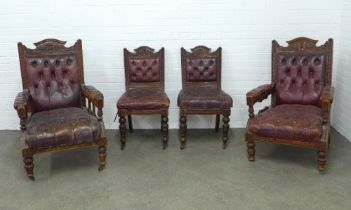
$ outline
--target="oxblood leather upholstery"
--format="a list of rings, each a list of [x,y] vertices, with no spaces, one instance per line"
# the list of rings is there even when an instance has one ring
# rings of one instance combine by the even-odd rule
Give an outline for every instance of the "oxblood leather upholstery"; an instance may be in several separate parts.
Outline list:
[[[185,59],[186,65],[186,77],[187,81],[194,82],[207,82],[216,81],[217,79],[216,59],[214,58],[197,58],[193,59],[187,58]]]
[[[80,87],[79,74],[77,66],[77,61],[75,55],[64,55],[62,56],[57,56],[30,58],[26,59],[27,78],[29,93],[30,91],[32,113],[64,107],[80,107]]]
[[[137,110],[147,110],[164,109],[168,109],[170,101],[168,97],[164,91],[162,89],[158,88],[133,88],[135,89],[130,89],[125,92],[119,99],[117,103],[117,105],[118,109]]]
[[[223,91],[218,89],[217,87],[188,87],[183,89],[182,89],[178,96],[178,106],[185,108],[200,109],[228,109],[232,107],[233,101],[231,97]]]
[[[309,141],[310,142],[316,141],[320,141],[322,134],[322,123],[323,121],[321,108],[311,105],[285,104],[287,105],[278,105],[265,111],[258,114],[253,118],[249,119],[247,127],[250,133],[259,136],[289,140]]]
[[[159,70],[160,66],[160,62],[158,58],[140,59],[136,59],[130,58],[129,60],[128,58],[128,63],[130,71],[129,74],[129,81],[138,83],[141,82],[153,82],[160,81],[160,72]]]
[[[324,85],[324,80],[323,78],[325,70],[325,56],[322,54],[318,55],[298,55],[280,54],[276,62],[276,84],[277,104],[308,104],[313,105],[320,106],[320,99],[321,91]]]
[[[87,111],[80,108],[71,107],[69,108],[61,108],[48,111],[44,111],[36,113],[31,117],[27,126],[27,129],[24,135],[25,140],[29,147],[33,149],[38,149],[61,146],[66,146],[97,141],[101,138],[103,130],[101,125],[95,116],[90,115]]]

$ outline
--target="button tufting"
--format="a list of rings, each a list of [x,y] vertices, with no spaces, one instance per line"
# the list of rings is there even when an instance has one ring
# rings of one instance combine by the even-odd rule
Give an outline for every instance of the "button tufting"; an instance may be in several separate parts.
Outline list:
[[[297,66],[297,59],[295,58],[293,58],[291,62],[291,64],[295,66],[296,64]]]
[[[320,57],[319,59],[318,57],[314,59],[313,64],[316,65],[320,65],[321,63]]]
[[[69,57],[66,61],[66,63],[68,66],[72,64],[73,62],[74,61],[70,58]]]
[[[157,60],[154,60],[153,63],[153,65],[157,65]]]
[[[199,65],[200,66],[202,66],[204,64],[203,60],[200,60]]]
[[[46,60],[44,62],[44,67],[48,67],[49,66],[49,62],[50,61]]]
[[[35,67],[36,67],[37,63],[38,64],[37,60],[33,60],[31,63],[32,66]]]
[[[286,62],[286,58],[283,58],[281,61],[282,65],[286,65],[287,61]]]
[[[309,61],[307,58],[304,58],[302,63],[304,64],[302,65],[306,65],[304,66],[308,65]]]
[[[211,61],[210,59],[209,64],[211,67],[214,63],[214,61],[212,60]]]

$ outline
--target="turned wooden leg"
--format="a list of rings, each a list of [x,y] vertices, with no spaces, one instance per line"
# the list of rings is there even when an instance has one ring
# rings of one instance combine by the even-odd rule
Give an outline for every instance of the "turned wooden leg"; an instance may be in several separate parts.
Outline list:
[[[99,166],[98,170],[101,171],[105,168],[106,162],[106,146],[105,144],[103,145],[99,145],[98,149],[99,157]]]
[[[253,141],[248,141],[247,144],[247,148],[248,160],[251,161],[255,161],[255,142]]]
[[[133,128],[132,119],[131,115],[128,115],[128,124],[129,130],[132,134],[133,132]]]
[[[219,130],[219,128],[220,116],[218,113],[216,116],[215,132],[217,133]]]
[[[229,124],[230,118],[229,119],[230,114],[230,110],[226,110],[225,112],[224,110],[223,119],[223,134],[222,138],[223,142],[223,149],[225,149],[227,147],[228,139]]]
[[[166,149],[168,145],[168,114],[163,114],[161,117],[161,121],[162,137],[162,141],[163,149]]]
[[[331,135],[329,131],[328,140],[328,148],[330,145],[331,139]]]
[[[33,171],[34,167],[33,158],[33,154],[31,154],[31,153],[27,151],[23,151],[23,157],[24,167],[26,171],[28,178],[32,180],[33,182],[35,179]]]
[[[255,161],[255,143],[253,139],[251,139],[246,133],[245,139],[246,137],[247,147],[247,156],[249,161]]]
[[[181,144],[180,149],[183,150],[185,148],[187,139],[186,137],[187,129],[187,118],[185,114],[181,114],[180,119],[180,130],[181,140],[180,138],[181,142],[180,142]]]
[[[119,124],[120,136],[120,145],[121,143],[120,147],[122,151],[125,147],[126,141],[126,120],[124,115],[120,115],[119,117],[119,121],[120,125]]]
[[[317,153],[318,159],[318,167],[320,172],[324,172],[326,168],[326,151],[323,147],[323,149],[319,149]]]

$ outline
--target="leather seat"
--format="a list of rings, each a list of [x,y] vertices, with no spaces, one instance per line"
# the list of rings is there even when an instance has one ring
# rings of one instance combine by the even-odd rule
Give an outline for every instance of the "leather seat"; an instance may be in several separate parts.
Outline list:
[[[231,97],[226,93],[224,91],[220,90],[216,87],[205,87],[201,86],[203,87],[187,87],[181,90],[181,91],[178,96],[178,106],[185,107],[183,108],[188,107],[194,109],[219,109],[228,108],[232,107],[233,101]]]
[[[145,110],[164,109],[168,109],[170,101],[168,97],[164,91],[162,89],[158,88],[137,88],[133,89],[130,89],[125,92],[119,99],[117,103],[117,109],[138,110]]]
[[[284,105],[279,105],[260,113],[253,118],[249,118],[248,125],[249,132],[255,135],[273,138],[277,138],[287,140],[301,141],[312,142],[320,141],[322,134],[322,125],[323,121],[322,116],[322,112],[321,108],[311,105],[288,104]]]
[[[61,146],[76,145],[95,141],[96,142],[102,137],[102,127],[96,118],[88,113],[87,111],[80,108],[71,107],[69,108],[61,108],[48,111],[37,112],[31,117],[27,126],[27,130],[24,134],[24,139],[30,148],[37,149]]]

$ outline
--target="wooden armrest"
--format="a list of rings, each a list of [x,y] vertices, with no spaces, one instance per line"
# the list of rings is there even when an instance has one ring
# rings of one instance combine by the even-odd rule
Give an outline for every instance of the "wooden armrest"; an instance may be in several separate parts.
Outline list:
[[[99,109],[102,109],[104,105],[104,98],[102,93],[94,87],[92,86],[87,86],[83,84],[81,85],[82,91],[84,96]]]
[[[30,98],[29,93],[30,92],[26,89],[19,93],[17,95],[14,102],[14,108],[15,108],[20,119],[20,121],[21,129],[24,130],[26,129],[26,121],[28,117],[28,106]]]
[[[320,104],[322,109],[323,115],[323,122],[326,123],[329,121],[329,117],[332,103],[334,98],[334,94],[335,90],[333,86],[328,85],[324,87],[323,86],[322,92],[320,98]]]
[[[268,96],[274,92],[274,84],[264,84],[266,85],[262,85],[250,91],[246,94],[247,104],[249,107],[249,114],[250,118],[254,117],[254,109],[253,107],[256,102],[260,102],[267,98]]]

